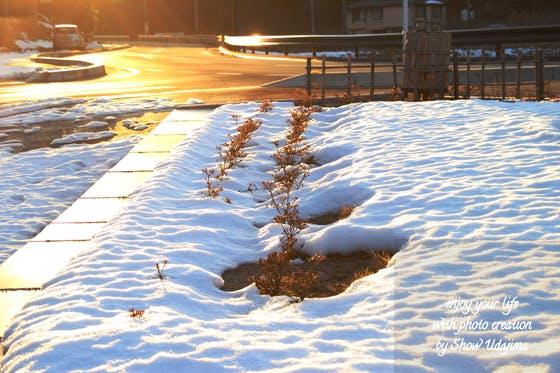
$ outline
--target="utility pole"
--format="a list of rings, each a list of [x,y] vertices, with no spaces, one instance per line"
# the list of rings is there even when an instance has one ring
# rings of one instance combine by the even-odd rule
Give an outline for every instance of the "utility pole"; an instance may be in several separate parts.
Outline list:
[[[405,35],[408,31],[409,21],[409,11],[408,0],[404,0],[402,1],[403,27],[403,32],[402,30],[403,36],[402,43],[403,47],[402,48],[404,53],[405,48],[405,44],[406,40],[405,39]]]
[[[342,33],[346,34],[347,33],[346,8],[346,0],[342,0]]]
[[[195,22],[195,34],[198,35],[199,33],[199,19],[198,4],[198,0],[195,0],[194,4]]]
[[[143,1],[144,19],[144,34],[147,35],[149,34],[149,24],[147,8],[147,0],[145,0]]]
[[[236,30],[235,13],[235,0],[232,0],[231,12],[232,16],[232,35],[235,36],[236,34]]]
[[[314,34],[315,34],[315,11],[314,0],[310,0],[310,4],[311,22],[311,33]]]

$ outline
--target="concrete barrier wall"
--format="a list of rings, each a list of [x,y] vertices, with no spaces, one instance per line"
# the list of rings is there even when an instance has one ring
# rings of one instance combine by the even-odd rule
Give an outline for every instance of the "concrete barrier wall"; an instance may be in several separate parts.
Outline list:
[[[213,35],[185,35],[165,34],[163,35],[139,35],[137,40],[144,42],[153,42],[176,43],[201,44],[215,46],[220,45],[220,40],[217,36]]]
[[[84,61],[51,57],[45,57],[39,56],[30,58],[35,62],[63,66],[79,66],[66,69],[54,70],[53,71],[43,70],[37,71],[26,80],[30,83],[49,82],[59,82],[72,81],[98,78],[106,75],[105,65],[99,64],[94,64]]]
[[[103,42],[128,42],[130,39],[128,35],[94,35],[93,39],[94,41]]]

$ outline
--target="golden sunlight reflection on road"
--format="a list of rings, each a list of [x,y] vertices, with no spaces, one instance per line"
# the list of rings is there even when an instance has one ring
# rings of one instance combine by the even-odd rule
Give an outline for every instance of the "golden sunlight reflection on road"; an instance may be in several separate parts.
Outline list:
[[[0,82],[0,104],[61,97],[76,98],[92,98],[96,97],[125,98],[153,96],[165,96],[175,99],[191,94],[207,93],[214,101],[223,91],[224,100],[246,100],[263,99],[255,96],[255,91],[276,80],[300,74],[305,71],[305,61],[292,59],[285,60],[279,65],[274,57],[267,60],[235,58],[221,54],[214,48],[169,46],[165,47],[133,46],[129,48],[114,51],[79,55],[71,57],[96,64],[104,64],[108,75],[99,79],[68,82],[17,84],[10,82]]]

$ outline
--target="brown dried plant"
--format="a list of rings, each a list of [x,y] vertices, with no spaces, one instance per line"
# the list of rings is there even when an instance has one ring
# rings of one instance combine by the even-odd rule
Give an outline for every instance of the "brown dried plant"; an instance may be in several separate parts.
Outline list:
[[[201,171],[205,174],[206,193],[202,193],[207,197],[212,198],[217,198],[223,190],[220,174],[216,174],[216,170],[214,169],[203,168]]]
[[[263,100],[258,109],[259,112],[267,112],[273,110],[274,106],[271,100],[267,99],[266,99],[264,100]]]
[[[314,272],[297,269],[296,271],[290,272],[283,276],[281,286],[282,295],[283,294],[287,295],[293,298],[295,302],[302,302],[310,293],[313,287],[315,282],[318,278],[318,274]]]
[[[295,105],[302,107],[310,108],[310,107],[314,106],[317,100],[317,98],[314,94],[310,94],[304,89],[299,88],[295,90],[294,95],[295,96],[293,101]]]
[[[145,310],[137,310],[133,307],[132,306],[129,310],[130,314],[129,314],[131,318],[142,318],[144,313],[145,313]]]
[[[218,163],[219,175],[224,177],[227,176],[227,171],[232,168],[241,163],[246,156],[244,149],[251,138],[253,133],[260,127],[261,122],[249,118],[242,124],[237,126],[237,133],[233,135],[229,134],[228,136],[229,140],[223,144],[215,148],[218,150]]]
[[[273,252],[268,255],[266,259],[259,259],[259,274],[254,278],[255,284],[261,294],[267,294],[271,296],[276,296],[281,294],[281,289],[282,279],[290,263],[290,260],[285,252]]]
[[[348,205],[344,205],[341,209],[338,216],[339,220],[345,219],[345,218],[349,217],[352,213],[354,208],[353,207]]]

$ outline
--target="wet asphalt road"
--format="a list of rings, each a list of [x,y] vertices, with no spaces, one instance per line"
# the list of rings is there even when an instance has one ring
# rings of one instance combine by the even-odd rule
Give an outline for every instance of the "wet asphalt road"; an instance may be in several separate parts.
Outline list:
[[[257,100],[267,98],[276,99],[283,96],[291,97],[287,90],[277,89],[264,89],[261,85],[305,72],[305,61],[292,59],[245,59],[219,54],[216,49],[199,47],[157,46],[134,46],[129,48],[108,52],[86,54],[79,57],[89,61],[105,64],[108,75],[102,78],[84,81],[28,84],[23,82],[0,82],[0,104],[12,103],[57,97],[86,98],[98,97],[125,98],[156,96],[174,98],[178,103],[189,98],[198,98],[208,102],[221,103],[231,101]]]

